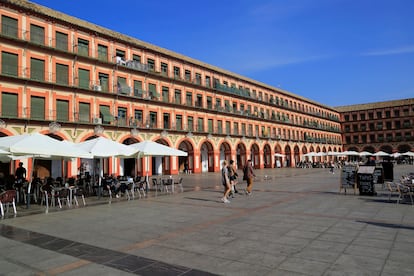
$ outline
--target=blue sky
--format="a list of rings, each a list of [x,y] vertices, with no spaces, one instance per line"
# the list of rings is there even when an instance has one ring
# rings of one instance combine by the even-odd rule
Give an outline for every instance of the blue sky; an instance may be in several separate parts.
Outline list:
[[[99,0],[33,0],[31,1],[70,15],[198,60],[222,68],[329,106],[337,106],[408,98],[414,98],[414,1],[410,0],[217,0],[199,1],[189,0],[159,1],[121,0],[117,1]]]

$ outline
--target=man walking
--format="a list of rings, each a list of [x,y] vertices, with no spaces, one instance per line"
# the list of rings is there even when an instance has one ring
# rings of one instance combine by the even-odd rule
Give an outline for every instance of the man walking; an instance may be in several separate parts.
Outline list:
[[[253,183],[253,178],[257,176],[254,173],[252,165],[251,160],[247,160],[247,162],[243,170],[244,174],[243,179],[246,180],[247,184],[247,187],[245,191],[247,195],[251,195]]]

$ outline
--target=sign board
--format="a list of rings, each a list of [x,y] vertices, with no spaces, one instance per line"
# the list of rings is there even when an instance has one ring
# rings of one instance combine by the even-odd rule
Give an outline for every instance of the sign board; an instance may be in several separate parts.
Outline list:
[[[357,166],[355,165],[344,165],[341,169],[340,185],[339,194],[343,189],[346,195],[347,189],[352,189],[354,190],[354,194],[356,194],[356,180]]]
[[[375,195],[374,181],[374,174],[362,173],[358,173],[358,183],[360,195]]]

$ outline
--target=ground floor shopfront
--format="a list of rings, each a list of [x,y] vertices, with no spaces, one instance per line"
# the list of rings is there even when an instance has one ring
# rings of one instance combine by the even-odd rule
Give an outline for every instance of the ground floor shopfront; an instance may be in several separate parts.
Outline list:
[[[78,159],[70,161],[50,160],[36,160],[34,167],[32,169],[30,160],[22,160],[28,170],[28,177],[33,172],[34,176],[43,178],[49,176],[55,177],[60,176],[73,177],[83,173],[85,164],[90,175],[94,171],[103,173],[129,176],[144,175],[177,174],[186,171],[190,173],[216,172],[221,169],[222,160],[235,160],[237,167],[242,168],[247,160],[251,159],[255,169],[286,167],[293,167],[300,161],[304,160],[303,155],[310,152],[342,151],[341,145],[307,143],[307,142],[240,137],[201,135],[189,133],[185,135],[171,134],[165,132],[157,133],[136,131],[132,132],[82,129],[67,129],[61,128],[52,132],[48,129],[34,128],[28,129],[8,128],[0,130],[0,136],[6,136],[39,132],[59,140],[65,140],[76,143],[102,136],[118,142],[129,145],[147,140],[153,141],[187,152],[188,156],[177,156],[167,157],[157,156],[141,158],[108,158],[97,160]],[[5,174],[13,174],[17,165],[18,161],[8,163],[0,163],[0,170]],[[331,157],[322,157],[327,159]]]

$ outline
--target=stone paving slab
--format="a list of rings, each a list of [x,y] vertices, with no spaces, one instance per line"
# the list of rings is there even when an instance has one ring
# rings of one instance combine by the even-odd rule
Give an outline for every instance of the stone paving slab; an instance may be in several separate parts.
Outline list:
[[[414,207],[409,204],[396,204],[395,198],[389,201],[387,191],[381,191],[374,197],[339,193],[339,173],[330,174],[328,169],[266,169],[257,172],[252,197],[239,192],[229,205],[220,202],[222,191],[219,173],[184,175],[184,193],[150,195],[146,198],[131,200],[115,200],[110,203],[105,198],[83,207],[59,210],[55,209],[47,213],[41,208],[37,211],[23,212],[15,218],[9,217],[0,221],[0,243],[5,250],[0,251],[0,275],[407,275],[414,274],[412,258],[414,254]],[[394,174],[396,178],[405,173],[414,171],[414,166],[402,165],[395,167]],[[246,186],[242,182],[238,190]]]

